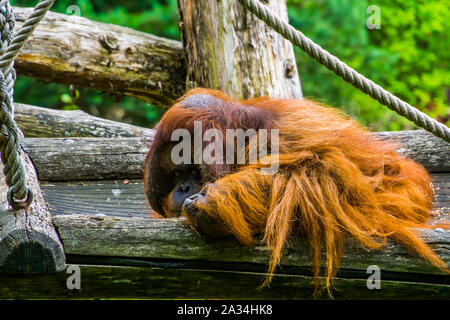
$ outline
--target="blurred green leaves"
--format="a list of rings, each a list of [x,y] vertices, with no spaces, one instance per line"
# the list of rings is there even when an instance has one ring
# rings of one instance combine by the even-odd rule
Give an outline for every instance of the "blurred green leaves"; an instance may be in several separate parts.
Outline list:
[[[404,0],[355,1],[347,0],[324,1],[320,0],[288,0],[290,23],[320,45],[355,69],[412,105],[443,122],[450,124],[450,108],[445,96],[445,90],[450,90],[450,71],[448,67],[450,51],[450,40],[448,33],[450,26],[450,8],[446,2],[433,0],[426,1]],[[397,130],[415,128],[412,123],[396,114],[345,82],[298,50],[295,50],[305,96],[319,99],[330,105],[341,108],[364,124],[375,130]],[[366,26],[366,21],[369,16],[366,12],[368,5],[379,5],[381,17],[381,29],[369,30]]]

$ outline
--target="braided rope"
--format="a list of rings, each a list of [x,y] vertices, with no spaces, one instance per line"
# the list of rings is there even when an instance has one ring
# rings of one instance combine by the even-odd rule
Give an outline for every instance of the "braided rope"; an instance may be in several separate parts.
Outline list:
[[[22,134],[14,119],[14,107],[13,100],[14,86],[16,75],[13,63],[25,42],[54,2],[54,0],[46,0],[40,1],[14,38],[13,35],[13,30],[15,23],[15,19],[13,11],[8,0],[0,0],[0,147],[1,159],[4,164],[3,172],[6,178],[6,183],[10,188],[7,194],[7,200],[14,210],[28,207],[33,199],[33,194],[31,188],[27,186],[24,166],[22,162],[22,150],[20,144],[22,138]]]
[[[27,187],[25,177],[25,171],[21,159],[19,143],[20,135],[19,131],[13,117],[13,89],[15,78],[15,72],[14,68],[10,67],[6,71],[0,70],[0,145],[1,159],[4,164],[3,172],[6,178],[6,182],[11,188],[9,193],[18,199],[25,199],[27,196]],[[13,11],[8,1],[2,0],[0,3],[0,24],[1,32],[0,54],[4,54],[13,38],[13,30],[15,22]]]
[[[14,37],[6,52],[0,56],[0,67],[4,73],[10,66],[19,53],[28,38],[32,33],[55,1],[56,0],[41,0],[36,6],[31,14],[24,23],[21,28]]]
[[[257,0],[238,0],[243,6],[262,20],[285,38],[301,49],[311,57],[346,81],[378,101],[392,110],[405,117],[419,126],[450,143],[450,129],[442,123],[440,123],[392,94],[359,73],[322,48],[300,32],[287,23],[282,20],[272,11]]]

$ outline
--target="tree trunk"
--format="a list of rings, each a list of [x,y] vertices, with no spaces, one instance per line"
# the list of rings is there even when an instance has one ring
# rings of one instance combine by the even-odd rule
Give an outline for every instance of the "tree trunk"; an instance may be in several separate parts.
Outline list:
[[[202,86],[222,90],[235,98],[242,99],[263,96],[294,98],[300,98],[302,94],[292,44],[284,39],[252,14],[244,9],[237,1],[225,0],[201,0],[197,1],[185,0],[178,0],[180,20],[180,27],[183,37],[183,43],[187,60],[188,80],[187,87]],[[287,21],[287,10],[285,0],[271,0],[268,6]]]

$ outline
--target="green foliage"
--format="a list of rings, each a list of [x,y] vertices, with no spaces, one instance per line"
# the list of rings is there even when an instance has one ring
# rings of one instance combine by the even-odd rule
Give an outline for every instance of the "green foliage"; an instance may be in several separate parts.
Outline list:
[[[448,2],[442,1],[426,1],[384,0],[378,1],[383,17],[383,26],[379,32],[370,34],[371,43],[398,57],[398,62],[395,67],[397,73],[383,79],[387,88],[413,105],[426,112],[433,117],[446,121],[450,125],[450,114],[449,105],[450,101],[446,101],[445,89],[450,89],[450,72],[448,63],[450,56],[450,39],[448,35],[450,24],[450,8]]]
[[[433,117],[450,125],[450,107],[444,91],[450,96],[450,72],[448,64],[450,53],[450,44],[448,34],[450,27],[450,8],[445,1],[433,0],[382,0],[374,1],[328,0],[287,0],[290,22],[311,39],[361,73],[401,98]],[[128,97],[119,101],[115,98],[97,91],[80,88],[70,90],[68,86],[42,83],[19,75],[15,89],[15,99],[20,102],[56,108],[71,109],[78,107],[94,115],[150,127],[154,125],[163,114],[163,110]],[[353,87],[296,49],[296,56],[305,96],[342,109],[375,130],[397,130],[415,128],[412,123],[396,114]],[[57,0],[52,10],[69,14],[69,5],[79,5],[81,16],[103,22],[121,25],[157,35],[179,40],[177,0],[152,0],[140,1],[118,0]],[[371,3],[380,7],[381,29],[369,30],[366,26],[367,19],[372,15],[366,10]],[[38,1],[19,0],[10,2],[19,6],[34,6]]]
[[[367,1],[335,0],[331,1],[317,0],[288,0],[290,23],[320,45],[358,71],[394,94],[433,117],[450,124],[449,101],[445,101],[445,89],[449,90],[450,71],[448,67],[450,44],[447,30],[450,28],[450,8],[444,1],[430,0],[426,1],[404,0],[380,0],[375,2]],[[397,130],[415,128],[412,123],[396,114],[353,87],[296,49],[297,62],[301,76],[304,94],[308,97],[319,98],[328,104],[341,108],[375,130]],[[366,27],[366,21],[372,14],[367,12],[367,7],[372,4],[380,6],[381,28],[370,30]]]

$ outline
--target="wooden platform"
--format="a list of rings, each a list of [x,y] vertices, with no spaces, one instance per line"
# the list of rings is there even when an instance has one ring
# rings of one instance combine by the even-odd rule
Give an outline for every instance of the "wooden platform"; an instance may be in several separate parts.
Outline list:
[[[248,249],[232,239],[220,241],[199,235],[190,228],[184,219],[152,219],[144,194],[142,180],[134,178],[141,176],[143,159],[148,149],[149,138],[95,138],[43,139],[25,139],[24,147],[38,171],[43,196],[53,219],[53,224],[64,247],[67,264],[81,266],[81,290],[69,290],[65,284],[69,275],[64,272],[55,274],[21,276],[0,274],[0,298],[191,298],[312,299],[313,287],[308,249],[301,241],[290,241],[271,286],[257,290],[264,280],[269,250],[263,243]],[[450,299],[450,277],[396,243],[392,241],[381,251],[368,250],[349,238],[344,248],[341,267],[336,279],[334,298],[339,299]],[[399,133],[379,133],[381,139],[393,137],[402,143],[404,152],[419,160],[431,171],[436,196],[434,216],[431,223],[450,221],[450,163],[446,160],[450,154],[450,146],[422,132],[403,132]],[[429,230],[420,230],[422,238],[450,265],[450,232],[441,229]],[[368,277],[367,268],[370,264],[381,267],[381,290],[368,290],[366,283]]]
[[[41,184],[45,199],[49,206],[51,213],[55,216],[63,215],[80,214],[91,216],[103,216],[138,217],[149,218],[150,208],[147,202],[143,189],[143,181],[135,179],[129,180],[122,180],[87,181],[65,182],[45,182]]]
[[[64,273],[55,275],[35,276],[25,278],[16,276],[16,287],[6,286],[0,289],[0,297],[41,298],[45,287],[45,297],[52,298],[163,298],[304,299],[311,298],[313,288],[309,268],[310,264],[303,244],[292,244],[283,260],[283,268],[279,269],[271,286],[257,291],[264,277],[267,249],[263,246],[244,248],[234,241],[219,242],[204,238],[194,232],[184,223],[184,219],[151,219],[141,180],[107,180],[109,181],[48,182],[41,185],[56,227],[63,243],[68,263],[81,265],[82,290],[67,290],[65,283],[68,275]],[[335,299],[450,299],[450,278],[392,242],[381,252],[366,250],[351,242],[345,249],[342,266],[335,284]],[[450,221],[450,174],[432,174],[437,198],[435,204],[437,215],[433,221]],[[430,231],[424,235],[426,241],[450,263],[449,247],[450,232],[440,231]],[[382,272],[382,290],[368,290],[366,284],[367,277],[366,268],[372,264],[380,265]]]
[[[126,258],[122,264],[129,265],[130,259],[168,259],[189,262],[208,261],[213,264],[222,263],[252,263],[261,264],[258,270],[264,272],[268,250],[264,245],[253,248],[245,248],[233,240],[225,241],[217,241],[197,234],[186,224],[184,219],[152,219],[149,215],[149,209],[143,191],[142,181],[136,180],[124,181],[116,180],[98,182],[90,181],[80,182],[46,183],[42,184],[44,196],[53,216],[53,222],[58,232],[69,260],[71,255],[98,257],[98,263],[105,257]],[[364,272],[369,264],[376,264],[388,271],[442,275],[441,272],[413,254],[408,254],[403,247],[391,242],[384,251],[369,251],[349,239],[342,261],[342,267]],[[430,223],[450,221],[450,174],[433,174],[436,193],[436,215]],[[291,244],[283,261],[283,266],[310,268],[310,262],[307,249],[302,242]],[[442,253],[445,260],[450,262],[448,251],[450,240],[450,232],[439,230],[422,230],[424,239],[438,252]],[[410,279],[418,280],[416,275],[411,275]],[[246,270],[247,267],[239,266],[238,269]],[[450,277],[444,276],[449,281]]]

